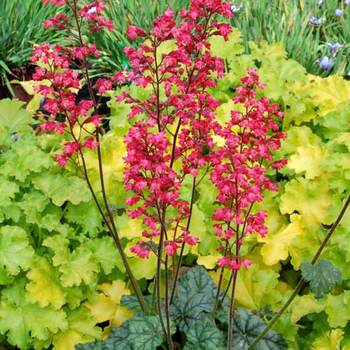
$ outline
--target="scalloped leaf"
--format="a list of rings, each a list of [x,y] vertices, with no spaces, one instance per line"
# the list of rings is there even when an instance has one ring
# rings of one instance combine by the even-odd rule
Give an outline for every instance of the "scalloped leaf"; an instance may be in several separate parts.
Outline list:
[[[233,335],[233,339],[232,350],[246,350],[252,343],[257,336],[261,334],[264,329],[266,325],[259,317],[250,312],[240,309],[236,311],[234,319]],[[278,334],[274,331],[270,330],[259,342],[255,347],[255,350],[287,350],[287,346],[285,340]]]
[[[186,333],[187,341],[185,345],[184,350],[224,350],[224,335],[216,326],[215,321],[205,314],[202,314],[199,320],[193,323],[189,329]]]
[[[214,305],[217,289],[215,283],[210,277],[206,270],[201,267],[196,267],[191,269],[184,275],[179,278],[173,305],[171,305],[171,315],[179,326],[180,330],[185,332],[192,326],[193,322],[200,320],[202,312],[211,312]]]
[[[307,281],[310,282],[310,290],[314,293],[316,298],[322,298],[326,294],[330,292],[337,284],[341,283],[342,279],[340,271],[332,264],[325,260],[321,260],[315,264],[307,263],[303,263],[301,266],[302,277]]]
[[[0,228],[0,265],[4,267],[8,273],[12,275],[16,275],[22,270],[26,271],[30,266],[33,260],[34,252],[32,248],[29,244],[28,236],[26,232],[20,227],[16,226],[4,226]]]
[[[120,327],[112,330],[107,340],[93,344],[79,345],[76,349],[81,350],[96,349],[90,346],[94,345],[97,349],[110,350],[154,350],[163,343],[163,331],[158,316],[135,316],[135,317],[126,322]]]

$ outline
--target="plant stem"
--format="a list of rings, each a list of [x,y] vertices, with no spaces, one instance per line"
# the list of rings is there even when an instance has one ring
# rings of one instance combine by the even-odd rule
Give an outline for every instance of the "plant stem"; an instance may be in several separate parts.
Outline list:
[[[301,278],[298,283],[293,292],[286,302],[272,319],[268,323],[263,331],[259,336],[255,338],[253,342],[246,350],[253,350],[258,343],[268,332],[274,325],[280,317],[289,306],[305,285],[307,283]],[[322,242],[319,248],[315,254],[311,262],[313,264],[315,264],[322,253],[326,245],[330,239],[343,217],[350,204],[350,194],[344,204],[337,218],[329,230],[326,236]]]
[[[173,350],[174,349],[171,336],[170,322],[169,307],[169,290],[168,271],[168,256],[165,256],[165,278],[166,282],[165,289],[165,311],[166,315],[167,331],[167,336],[169,348],[169,350]]]
[[[215,317],[215,315],[220,302],[219,303],[221,288],[223,282],[224,272],[224,267],[225,266],[221,267],[220,275],[218,285],[217,291],[214,308],[213,308],[212,312],[214,319]],[[225,249],[224,253],[224,256],[226,256],[229,247],[229,243],[227,241],[226,243]]]
[[[98,144],[97,150],[98,158],[99,175],[103,199],[105,207],[110,223],[108,226],[116,245],[118,251],[121,256],[123,263],[132,286],[138,300],[142,309],[146,314],[150,311],[145,301],[140,287],[130,267],[117,230],[114,221],[113,215],[109,207],[107,197],[105,186],[103,170],[103,163],[99,137],[100,132],[98,127],[96,130],[96,140]],[[84,75],[90,96],[94,106],[94,112],[97,113],[97,104],[90,79],[86,57],[84,55],[83,60]],[[77,1],[75,0],[73,2],[72,10],[74,15],[78,33],[79,41],[81,47],[85,46],[83,41],[81,28],[78,17]],[[83,157],[84,171],[87,180],[87,169]],[[95,202],[99,204],[95,195],[93,194]],[[93,192],[91,184],[88,183],[90,190]],[[80,152],[81,156],[84,154]],[[101,213],[100,207],[99,209]]]
[[[170,300],[170,305],[173,301],[173,299],[175,294],[176,286],[180,269],[182,264],[183,257],[185,245],[185,241],[183,241],[181,247],[179,258],[175,274],[173,281],[173,283]],[[193,210],[194,200],[196,185],[196,178],[194,175],[192,185],[192,192],[191,196],[190,209],[189,216],[187,222],[186,229],[188,232],[190,225]]]
[[[237,281],[238,270],[236,270],[231,274],[233,275],[232,279],[233,279],[231,294],[230,306],[228,314],[228,321],[229,319],[228,328],[228,333],[227,350],[232,350],[233,330],[233,321],[234,311],[235,295],[236,279]]]
[[[172,347],[170,347],[172,343],[171,339],[169,341],[169,335],[171,337],[168,333],[165,326],[162,314],[162,310],[161,289],[161,268],[162,254],[164,241],[164,237],[165,233],[162,226],[160,234],[159,245],[158,244],[157,265],[157,271],[155,279],[155,287],[157,299],[157,302],[158,314],[163,332],[167,339],[168,344],[170,348]]]

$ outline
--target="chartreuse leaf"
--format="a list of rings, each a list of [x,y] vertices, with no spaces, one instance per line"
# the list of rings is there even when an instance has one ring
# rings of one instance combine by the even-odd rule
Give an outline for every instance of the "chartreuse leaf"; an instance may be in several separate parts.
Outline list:
[[[308,314],[322,312],[325,308],[325,302],[320,300],[316,300],[314,296],[311,294],[301,296],[297,296],[294,300],[291,306],[292,311],[291,314],[291,319],[294,323],[298,322],[301,318]]]
[[[242,38],[241,32],[234,27],[233,30],[230,34],[226,42],[222,36],[215,36],[211,37],[210,41],[211,47],[211,53],[213,56],[217,56],[223,59],[228,60],[232,59],[235,55],[239,55],[243,53]]]
[[[122,185],[124,168],[125,166],[123,158],[126,154],[126,147],[120,136],[111,131],[106,134],[101,141],[101,148],[103,163],[103,170],[106,190],[107,194],[110,199],[112,204],[125,204],[123,203],[115,203],[115,199],[116,193],[119,193]],[[96,191],[100,191],[100,183],[98,163],[96,152],[88,152],[85,157],[87,166],[92,184]]]
[[[95,260],[101,267],[105,274],[111,273],[114,267],[118,267],[119,269],[123,269],[123,266],[120,255],[117,250],[113,241],[112,237],[105,237],[101,238],[97,238],[89,241],[87,245],[92,253]]]
[[[91,237],[96,235],[101,229],[101,218],[98,212],[96,205],[93,201],[88,202],[82,202],[77,205],[73,205],[72,203],[68,203],[65,209],[65,217],[69,222],[74,223],[78,225],[82,228],[83,232],[87,234]]]
[[[105,283],[97,287],[101,292],[90,301],[85,304],[90,309],[91,313],[96,319],[98,322],[102,322],[109,321],[112,327],[118,327],[127,320],[132,317],[133,313],[131,310],[121,304],[121,300],[122,296],[126,296],[130,294],[130,290],[126,286],[125,282],[120,280],[116,280],[111,283]]]
[[[0,310],[0,333],[5,334],[7,331],[7,338],[10,344],[18,346],[21,349],[29,349],[32,339],[36,339],[44,341],[49,339],[52,335],[67,328],[66,313],[62,310],[57,311],[50,308],[44,308],[36,304],[29,303],[26,299],[25,294],[25,280],[21,279],[16,281],[14,285],[3,290],[1,295]]]
[[[72,204],[76,205],[82,202],[88,202],[91,198],[89,191],[86,184],[83,180],[78,177],[74,176],[70,176],[59,174],[55,174],[45,173],[33,179],[33,183],[36,189],[41,191],[50,198],[55,205],[60,206],[67,201],[71,202]]]
[[[133,272],[136,279],[140,279],[144,278],[147,279],[151,279],[155,276],[157,267],[157,261],[156,256],[152,254],[148,259],[144,259],[137,257],[132,257],[128,258],[130,266]]]
[[[337,295],[333,295],[329,294],[327,297],[325,310],[328,317],[328,321],[329,325],[333,328],[341,327],[345,327],[347,323],[350,319],[350,291],[346,290],[341,294]]]
[[[180,330],[185,332],[192,327],[193,322],[198,321],[201,317],[202,312],[210,312],[214,305],[217,289],[215,284],[206,271],[206,270],[201,267],[196,267],[191,269],[184,275],[179,278],[178,283],[177,290],[175,295],[174,302],[171,308],[171,313],[173,318],[179,326]]]
[[[68,240],[59,235],[55,235],[46,239],[43,243],[43,245],[49,247],[54,252],[53,261],[53,265],[58,268],[60,275],[60,280],[63,286],[66,287],[78,286],[82,283],[88,284],[95,283],[96,277],[96,272],[99,272],[99,267],[91,251],[86,247],[80,246],[71,253],[68,247]]]
[[[281,228],[278,232],[273,234],[269,232],[267,236],[263,241],[264,244],[261,250],[261,255],[262,253],[264,263],[267,265],[273,265],[279,262],[279,261],[287,259],[289,255],[289,248],[292,241],[298,236],[302,236],[304,232],[304,229],[300,221],[301,218],[300,215],[294,214],[290,217],[291,223],[288,225]]]
[[[233,336],[232,350],[246,350],[252,343],[257,336],[261,334],[264,329],[266,325],[259,317],[250,312],[240,309],[236,311],[234,319]],[[255,350],[286,350],[287,346],[285,340],[279,335],[275,331],[270,330],[259,342],[255,347]]]
[[[48,154],[41,150],[38,146],[34,135],[26,135],[25,137],[21,137],[18,141],[14,142],[10,150],[6,151],[2,157],[4,163],[1,167],[0,174],[13,177],[19,181],[23,182],[30,174],[39,173],[44,169],[48,169],[52,164],[52,160]]]
[[[10,181],[3,177],[0,177],[0,207],[5,207],[11,205],[11,201],[20,190],[19,186],[14,182]]]
[[[268,304],[272,305],[278,303],[281,299],[281,295],[278,289],[278,282],[279,274],[272,270],[254,264],[248,269],[242,269],[238,275],[236,286],[236,299],[238,304],[249,309],[260,309]]]
[[[285,191],[281,197],[280,209],[282,214],[291,214],[297,211],[301,216],[306,227],[313,229],[322,224],[330,224],[331,220],[328,211],[333,201],[332,196],[328,189],[327,179],[324,177],[320,177],[312,181],[302,178],[294,179],[288,182],[285,187]]]
[[[194,322],[189,329],[186,334],[187,340],[185,344],[184,350],[224,350],[224,334],[216,326],[215,322],[207,315],[203,313],[198,321]]]
[[[310,96],[319,109],[318,113],[322,116],[324,116],[330,112],[337,110],[338,105],[344,102],[349,102],[350,98],[350,86],[348,82],[340,76],[335,75],[325,78],[317,77],[313,77],[309,78],[310,82],[310,86],[309,92]]]
[[[4,99],[0,101],[0,130],[3,129],[7,130],[9,133],[26,131],[30,130],[30,125],[32,121],[32,114],[22,108],[24,103],[17,100]],[[4,134],[0,132],[0,135],[4,135]]]
[[[66,302],[65,293],[62,286],[60,285],[58,276],[54,268],[49,263],[46,259],[42,258],[37,258],[34,263],[32,267],[27,274],[27,278],[31,281],[26,285],[26,289],[28,293],[28,299],[30,302],[37,303],[42,307],[45,307],[50,305],[57,310],[61,308]]]
[[[12,275],[17,275],[21,269],[25,271],[30,267],[33,260],[34,252],[32,248],[29,244],[28,236],[26,232],[21,228],[17,226],[4,226],[0,228],[0,266],[4,267],[7,272]]]
[[[313,179],[318,176],[322,174],[322,162],[327,156],[327,152],[320,147],[309,145],[305,145],[297,148],[296,151],[290,158],[287,165],[290,169],[294,170],[296,174],[304,173],[306,179]]]
[[[322,298],[326,294],[330,292],[337,284],[341,283],[342,280],[340,271],[333,265],[329,261],[321,260],[315,264],[307,263],[303,263],[301,266],[301,270],[303,278],[310,283],[310,287],[311,291],[315,294],[316,298]]]
[[[88,309],[84,307],[79,307],[81,308],[75,310],[70,313],[67,320],[69,325],[62,331],[54,335],[53,340],[53,350],[75,350],[75,345],[82,343],[87,343],[95,340],[100,338],[101,334],[101,330],[96,326],[96,322],[95,318],[91,316]]]
[[[319,337],[313,342],[311,350],[339,350],[341,349],[340,344],[343,338],[344,332],[340,329],[334,329],[332,330],[331,330]]]

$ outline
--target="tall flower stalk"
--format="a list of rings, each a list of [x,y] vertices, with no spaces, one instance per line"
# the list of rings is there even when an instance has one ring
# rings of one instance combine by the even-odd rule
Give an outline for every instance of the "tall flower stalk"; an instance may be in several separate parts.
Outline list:
[[[89,75],[89,58],[100,56],[94,45],[83,40],[87,31],[112,30],[112,24],[103,16],[104,2],[95,1],[87,5],[77,0],[43,0],[70,9],[70,15],[59,14],[44,23],[46,28],[55,27],[75,33],[76,45],[51,47],[48,43],[34,49],[33,62],[39,65],[34,74],[34,80],[50,82],[37,86],[38,91],[45,97],[44,108],[49,115],[38,128],[44,132],[56,132],[68,135],[62,149],[56,156],[57,163],[63,168],[72,160],[79,164],[92,196],[121,256],[133,289],[144,312],[152,312],[146,304],[139,285],[132,272],[110,209],[105,187],[100,139],[103,133],[102,118],[98,113],[99,95],[113,88],[113,84],[134,84],[151,92],[149,99],[141,100],[124,91],[116,97],[117,101],[130,105],[129,117],[132,125],[124,139],[126,146],[124,186],[130,195],[126,200],[130,219],[142,219],[143,231],[138,242],[129,249],[140,258],[146,259],[155,253],[157,266],[153,293],[161,325],[170,350],[174,348],[171,332],[170,307],[176,293],[176,286],[186,247],[195,246],[199,240],[191,223],[197,187],[204,176],[208,176],[216,189],[218,206],[213,217],[213,232],[220,240],[217,250],[223,253],[217,264],[221,270],[214,314],[225,294],[221,291],[225,269],[230,271],[231,300],[228,315],[228,349],[232,349],[232,334],[236,281],[240,268],[249,268],[251,262],[241,255],[241,248],[247,235],[255,233],[265,237],[267,230],[265,225],[266,211],[254,211],[254,203],[263,201],[263,191],[277,191],[278,187],[266,174],[269,168],[280,169],[286,162],[273,160],[272,152],[278,149],[284,136],[279,130],[278,120],[284,118],[278,106],[260,95],[264,87],[255,70],[249,70],[247,76],[241,79],[241,86],[236,88],[233,100],[236,106],[227,123],[220,123],[215,116],[220,102],[212,97],[210,90],[225,73],[225,62],[211,54],[210,37],[220,36],[227,40],[233,28],[219,18],[232,18],[231,4],[220,0],[192,0],[188,10],[180,10],[178,25],[175,13],[170,9],[156,19],[151,33],[132,25],[127,29],[130,40],[143,40],[138,48],[126,48],[125,52],[132,70],[118,72],[110,79],[99,79],[93,83]],[[100,199],[92,186],[84,157],[85,149],[94,149],[97,154],[102,199]],[[88,90],[90,98],[78,100],[76,91],[81,88],[82,79]],[[192,186],[188,196],[183,195],[183,190],[190,182]],[[163,270],[165,279],[162,284]]]
[[[69,16],[60,14],[44,22],[44,26],[48,29],[54,27],[60,30],[68,30],[77,32],[76,45],[70,47],[57,45],[53,47],[48,43],[35,47],[32,59],[33,63],[38,64],[32,78],[37,81],[46,81],[46,84],[38,85],[36,90],[45,97],[43,108],[50,116],[42,122],[39,128],[45,132],[58,132],[67,136],[62,151],[56,155],[56,160],[59,166],[65,167],[70,160],[77,158],[81,164],[81,170],[104,222],[111,235],[120,254],[133,289],[143,310],[148,311],[142,292],[132,272],[121,243],[120,237],[115,225],[113,216],[108,205],[104,180],[102,157],[100,145],[100,135],[103,131],[101,124],[103,118],[98,113],[98,102],[94,92],[94,88],[101,94],[113,87],[109,80],[99,79],[93,87],[89,74],[88,61],[90,56],[98,57],[100,53],[93,44],[88,43],[83,41],[84,29],[95,32],[105,29],[112,30],[113,24],[103,16],[104,2],[95,1],[88,5],[80,4],[79,0],[44,0],[44,3],[50,3],[56,6],[66,6],[69,10]],[[86,149],[96,150],[98,157],[100,185],[103,199],[101,204],[91,183],[86,164],[84,153]],[[89,98],[78,100],[76,91],[81,87],[81,78],[88,88]]]

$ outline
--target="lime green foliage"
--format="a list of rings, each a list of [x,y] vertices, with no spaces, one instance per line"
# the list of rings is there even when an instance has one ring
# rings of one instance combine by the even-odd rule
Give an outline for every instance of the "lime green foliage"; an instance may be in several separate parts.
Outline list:
[[[120,298],[113,303],[115,311],[112,315],[109,309],[100,311],[97,318],[96,309],[90,307],[100,295],[101,282],[124,283],[116,281],[121,263],[112,239],[104,232],[99,215],[85,183],[77,174],[59,169],[56,165],[51,154],[54,150],[50,145],[50,136],[35,136],[31,124],[35,122],[27,111],[21,108],[22,104],[17,101],[1,100],[0,105],[0,333],[8,343],[22,349],[43,349],[52,344],[54,350],[74,350],[75,344],[91,341],[101,337],[101,331],[96,325],[99,320],[108,321],[120,316],[123,310],[118,309]],[[128,289],[118,287],[119,293],[128,294]],[[124,320],[130,317],[130,312],[124,310]],[[108,297],[108,289],[105,285],[106,294]]]
[[[245,253],[257,264],[247,271],[241,271],[238,278],[236,299],[239,304],[252,309],[261,309],[268,304],[274,311],[286,299],[297,280],[301,264],[310,262],[326,233],[329,226],[335,219],[349,190],[350,90],[350,83],[339,77],[335,76],[324,78],[308,75],[303,67],[293,60],[288,60],[281,45],[256,44],[250,43],[251,54],[242,54],[239,47],[229,55],[224,51],[229,74],[219,82],[219,87],[214,90],[215,95],[225,104],[218,110],[220,117],[224,120],[230,110],[222,107],[230,104],[229,99],[243,71],[248,68],[256,68],[266,86],[265,95],[282,106],[285,112],[285,118],[282,127],[288,136],[276,157],[288,158],[288,165],[278,174],[271,171],[271,176],[278,176],[280,187],[280,194],[267,196],[264,202],[256,206],[269,212],[267,223],[270,231],[265,239],[256,239],[252,236],[250,246]],[[343,280],[339,285],[339,271],[332,275],[338,285],[331,294],[317,301],[306,303],[306,299],[297,300],[275,327],[287,338],[291,349],[320,348],[321,338],[333,345],[348,336],[346,325],[350,318],[349,313],[344,311],[348,306],[349,271],[347,267],[350,260],[348,234],[350,214],[347,213],[321,258],[328,260],[341,272]],[[304,290],[305,298],[312,298],[312,292],[317,289],[317,296],[323,295],[321,290],[313,285]],[[326,315],[321,327],[320,318],[313,318],[312,313],[324,312]],[[215,40],[213,49],[219,54],[224,43]],[[267,271],[254,279],[245,275],[257,273],[255,270]],[[232,38],[237,48],[237,38],[240,32],[234,32]],[[334,287],[334,283],[323,287],[328,290]],[[301,333],[305,324],[309,325],[313,324]],[[318,270],[318,276],[322,278],[323,272]],[[274,273],[275,277],[266,278],[269,274]],[[329,279],[317,280],[322,283]],[[330,328],[339,328],[332,332]]]

